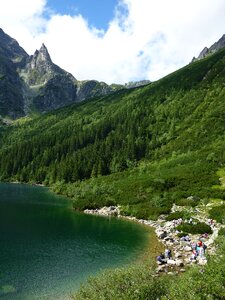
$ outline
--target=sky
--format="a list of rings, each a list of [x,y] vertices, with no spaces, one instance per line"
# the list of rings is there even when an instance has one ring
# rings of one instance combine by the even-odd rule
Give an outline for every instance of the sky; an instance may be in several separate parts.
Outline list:
[[[186,65],[206,46],[210,46],[220,38],[225,32],[225,0],[220,0],[31,0],[0,0],[0,27],[8,34],[17,40],[30,56],[45,42],[53,62],[74,75],[76,79],[81,80],[94,79],[108,83],[123,83],[147,79],[154,81]]]

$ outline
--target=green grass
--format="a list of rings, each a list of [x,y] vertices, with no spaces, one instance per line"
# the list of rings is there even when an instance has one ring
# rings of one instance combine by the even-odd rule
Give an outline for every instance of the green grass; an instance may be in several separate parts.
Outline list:
[[[78,300],[89,299],[94,300],[105,299],[119,299],[123,300],[140,299],[149,299],[156,300],[166,293],[164,291],[168,289],[168,284],[166,279],[160,279],[152,277],[152,273],[150,270],[148,265],[139,265],[125,269],[109,270],[96,277],[89,279],[88,283],[80,289],[73,299]]]

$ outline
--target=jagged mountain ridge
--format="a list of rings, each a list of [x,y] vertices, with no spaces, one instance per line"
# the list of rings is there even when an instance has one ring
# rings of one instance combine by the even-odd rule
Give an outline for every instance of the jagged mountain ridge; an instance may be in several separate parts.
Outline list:
[[[34,111],[41,112],[47,112],[53,110],[78,102],[91,98],[99,96],[107,95],[121,89],[131,87],[116,84],[108,85],[105,83],[94,80],[78,81],[75,77],[52,62],[51,58],[46,46],[43,43],[40,49],[35,51],[34,55],[29,56],[24,49],[20,46],[16,40],[12,38],[0,28],[0,116],[15,119],[29,114]]]
[[[20,46],[16,40],[12,38],[8,35],[4,33],[4,32],[0,27],[0,54],[5,56],[9,59],[13,61],[12,62],[23,67],[25,66],[27,59],[28,61],[29,56],[21,46],[20,48]]]
[[[20,76],[26,84],[27,88],[27,92],[26,94],[28,102],[27,108],[27,113],[29,113],[29,106],[32,105],[39,111],[41,112],[53,110],[75,102],[79,100],[77,96],[77,80],[73,76],[73,75],[67,72],[56,65],[52,61],[46,46],[43,43],[40,49],[35,51],[34,55],[30,56],[28,61],[24,69],[19,72]]]
[[[216,52],[224,47],[225,47],[225,33],[222,37],[209,48],[208,47],[204,47],[204,49],[202,50],[197,58],[194,57],[192,61],[196,61],[204,58],[207,56]]]

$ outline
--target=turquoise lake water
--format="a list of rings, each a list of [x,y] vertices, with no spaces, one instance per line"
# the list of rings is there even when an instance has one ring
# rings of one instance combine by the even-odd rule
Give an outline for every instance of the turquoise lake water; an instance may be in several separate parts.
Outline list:
[[[0,184],[0,300],[37,300],[68,299],[87,278],[106,268],[113,268],[133,262],[142,252],[148,241],[149,233],[146,228],[138,224],[114,218],[106,218],[86,215],[74,212],[70,201],[51,193],[47,188],[15,184]]]

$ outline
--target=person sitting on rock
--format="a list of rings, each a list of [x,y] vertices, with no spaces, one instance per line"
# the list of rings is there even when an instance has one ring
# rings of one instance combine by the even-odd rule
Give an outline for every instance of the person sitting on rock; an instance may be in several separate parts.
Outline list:
[[[200,241],[197,243],[197,247],[196,248],[198,256],[203,257],[204,256],[204,252],[203,245],[202,241]]]
[[[166,256],[162,253],[158,256],[157,257],[157,262],[161,264],[165,263],[166,262],[165,257]]]
[[[190,239],[188,235],[181,237],[181,239],[179,240],[184,241],[190,241]]]
[[[204,256],[206,251],[207,246],[203,243],[203,246]]]
[[[165,258],[170,259],[171,259],[172,256],[171,249],[165,249]]]
[[[203,258],[204,256],[204,249],[202,245],[200,248],[199,246],[199,249],[198,254],[200,258]]]
[[[191,257],[191,260],[196,260],[198,254],[196,250],[193,250]]]
[[[200,237],[205,238],[207,239],[208,237],[208,233],[203,233],[205,234],[201,234],[203,235]]]
[[[192,242],[191,245],[192,249],[195,250],[196,250],[197,245],[196,242]]]
[[[197,244],[197,246],[202,247],[203,245],[203,244],[202,240],[199,240]]]

